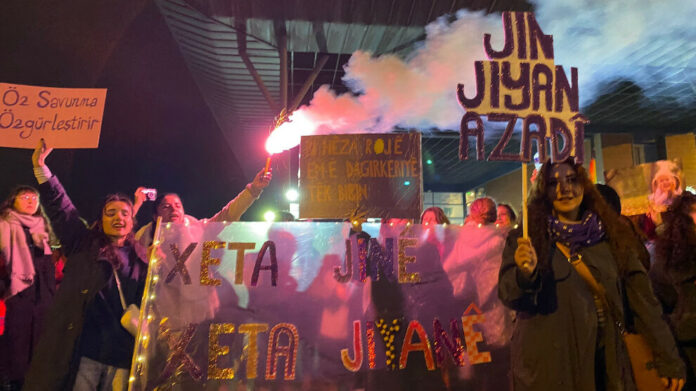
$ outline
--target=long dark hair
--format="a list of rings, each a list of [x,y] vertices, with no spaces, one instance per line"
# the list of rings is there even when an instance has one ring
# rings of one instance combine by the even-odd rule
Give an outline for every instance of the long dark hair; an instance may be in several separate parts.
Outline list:
[[[10,193],[6,199],[0,204],[0,216],[6,217],[8,212],[14,208],[14,204],[17,198],[20,194],[29,192],[34,194],[39,198],[39,194],[38,190],[33,187],[26,185],[18,185],[12,189]],[[41,216],[43,211],[40,201],[36,212],[32,215],[37,216]]]
[[[420,221],[422,224],[423,218],[423,217],[427,212],[431,212],[435,215],[437,223],[438,224],[450,224],[450,221],[443,210],[441,208],[437,207],[429,207],[423,211],[421,215]]]
[[[90,230],[92,234],[96,239],[99,245],[100,253],[105,256],[109,263],[118,269],[122,266],[121,261],[116,252],[116,246],[114,246],[112,240],[104,232],[102,224],[102,219],[105,208],[109,203],[118,201],[126,203],[133,212],[133,202],[129,197],[121,193],[106,195],[102,206],[102,211],[96,221],[91,225]],[[136,218],[131,212],[132,226],[131,232],[126,236],[125,243],[133,249],[138,245],[134,238],[134,229],[136,225]]]
[[[507,210],[510,215],[511,223],[515,224],[517,220],[517,215],[513,208],[509,205],[504,203],[500,203],[496,206],[500,207],[504,207]]]
[[[11,190],[8,196],[0,205],[0,218],[6,218],[10,210],[14,210],[14,206],[16,199],[20,194],[27,193],[34,193],[39,199],[37,211],[32,216],[40,216],[44,221],[46,230],[49,235],[49,244],[53,247],[59,246],[59,242],[53,231],[52,227],[48,218],[40,201],[40,194],[36,188],[26,185],[18,185]]]
[[[627,260],[638,256],[643,245],[637,237],[631,232],[629,227],[619,221],[619,216],[604,200],[591,181],[585,169],[571,158],[563,162],[555,163],[548,161],[543,164],[532,187],[529,197],[528,204],[529,219],[528,224],[530,238],[538,256],[539,267],[543,270],[548,270],[553,242],[551,244],[548,231],[548,219],[553,213],[553,205],[547,194],[547,185],[552,165],[563,164],[569,164],[576,173],[578,182],[583,187],[583,200],[580,207],[581,214],[588,210],[595,212],[603,223],[612,254],[622,276],[627,270]]]
[[[656,255],[664,264],[668,269],[677,271],[686,270],[693,261],[696,250],[696,225],[690,215],[691,209],[696,203],[696,195],[686,191],[674,200],[667,212],[663,214],[664,231],[662,235],[658,236],[656,248]]]

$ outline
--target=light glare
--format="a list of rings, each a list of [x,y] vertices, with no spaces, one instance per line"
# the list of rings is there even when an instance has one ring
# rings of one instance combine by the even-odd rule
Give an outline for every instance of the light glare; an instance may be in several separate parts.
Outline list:
[[[285,195],[287,200],[291,202],[294,202],[298,200],[299,196],[299,194],[297,190],[295,189],[290,189],[286,191]]]
[[[270,210],[266,212],[265,212],[263,216],[264,216],[264,220],[268,222],[272,222],[275,221],[276,217],[276,213]]]

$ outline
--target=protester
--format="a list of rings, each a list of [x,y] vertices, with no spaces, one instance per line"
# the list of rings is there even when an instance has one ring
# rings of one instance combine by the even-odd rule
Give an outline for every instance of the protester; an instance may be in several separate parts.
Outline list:
[[[263,169],[256,174],[253,181],[246,186],[242,191],[221,210],[208,220],[213,222],[234,221],[238,221],[243,213],[250,207],[268,185],[272,177],[271,169],[267,172]],[[183,204],[178,194],[174,193],[163,193],[158,196],[153,205],[154,209],[153,220],[161,216],[163,223],[183,223],[187,225],[198,225],[199,220],[192,216],[185,214]],[[149,223],[137,231],[135,238],[144,246],[149,246],[152,242],[152,237],[154,233],[153,223]]]
[[[495,228],[493,224],[496,220],[496,207],[494,201],[489,198],[480,198],[473,201],[467,221],[461,231],[452,251],[444,263],[444,268],[448,275],[452,284],[455,296],[470,296],[465,294],[467,289],[473,289],[472,281],[483,282],[475,278],[472,274],[485,273],[483,265],[493,265],[495,269],[494,277],[490,282],[494,288],[497,283],[497,272],[500,266],[504,238]],[[481,299],[486,299],[489,294],[483,294]],[[493,289],[493,296],[495,296],[495,289]],[[477,288],[483,287],[479,284]],[[473,262],[474,258],[478,261]]]
[[[677,197],[669,209],[663,216],[664,232],[657,238],[656,261],[650,273],[656,295],[660,300],[671,324],[678,346],[687,365],[687,376],[686,389],[696,389],[696,195],[685,191],[681,196]]]
[[[651,193],[648,197],[649,204],[649,208],[648,212],[635,218],[635,221],[642,233],[650,241],[655,241],[663,223],[662,215],[668,208],[676,197],[683,193],[683,181],[681,168],[673,161],[658,161],[653,164],[651,178]]]
[[[160,193],[153,205],[153,221],[162,216],[162,223],[170,223],[181,224],[176,232],[182,240],[189,243],[194,242],[202,235],[206,221],[217,222],[230,221],[237,221],[260,195],[264,188],[268,186],[272,176],[271,171],[260,170],[253,181],[221,210],[208,220],[201,221],[194,217],[186,214],[180,197],[174,193]],[[191,323],[198,323],[213,318],[219,310],[220,302],[217,291],[205,285],[197,284],[187,284],[181,278],[177,277],[158,289],[158,297],[156,308],[177,308],[176,316],[171,316],[168,320],[170,329],[178,330]],[[135,239],[144,247],[148,247],[153,242],[154,226],[154,221],[142,227],[135,235]],[[190,275],[194,275],[200,271],[200,257],[185,264]],[[174,263],[170,264],[167,262],[173,262],[171,256],[164,259],[164,267],[173,267]],[[164,251],[171,251],[168,249],[159,250],[160,258],[164,258]],[[240,285],[239,290],[247,289]]]
[[[514,228],[516,224],[517,218],[516,214],[513,208],[509,204],[500,203],[497,207],[497,215],[496,226],[499,228],[508,230]]]
[[[495,202],[490,198],[486,197],[474,200],[470,207],[469,215],[465,224],[461,229],[452,251],[444,262],[444,269],[452,285],[458,316],[471,304],[470,298],[475,298],[474,302],[485,317],[485,322],[480,325],[485,339],[486,350],[490,352],[492,359],[499,364],[495,368],[506,367],[509,360],[509,343],[512,318],[511,313],[500,301],[497,296],[498,272],[500,268],[505,240],[504,232],[495,226],[497,215]],[[509,378],[507,373],[492,373],[494,369],[484,366],[476,366],[472,368],[466,367],[460,368],[459,381],[452,379],[458,388],[467,389],[504,390],[509,389]]]
[[[620,196],[618,194],[611,186],[604,184],[594,184],[599,193],[605,201],[617,215],[621,215],[621,210],[622,208]]]
[[[465,224],[481,225],[494,223],[497,219],[497,213],[495,201],[488,197],[482,197],[473,201],[469,208],[469,214],[465,220]]]
[[[423,211],[420,221],[421,224],[429,225],[432,224],[450,224],[450,220],[447,217],[445,213],[441,208],[437,207],[429,207]]]
[[[39,183],[39,193],[67,258],[63,281],[48,315],[46,324],[27,375],[24,390],[90,390],[113,389],[125,389],[134,346],[134,337],[119,324],[126,305],[140,304],[147,270],[143,250],[133,238],[132,231],[134,223],[131,200],[121,194],[108,196],[103,206],[101,217],[88,229],[80,219],[76,209],[56,176],[52,175],[44,161],[52,149],[45,146],[42,141],[33,154],[34,171]]]
[[[596,184],[595,186],[599,193],[607,204],[619,215],[619,221],[626,225],[640,242],[646,242],[646,237],[639,232],[631,220],[627,217],[621,214],[622,207],[620,197],[616,191],[610,186],[603,184]],[[652,242],[647,242],[645,246],[636,248],[639,260],[646,270],[650,270],[652,254],[654,253],[654,246]]]
[[[651,290],[647,275],[637,256],[642,245],[600,196],[582,167],[569,160],[562,163],[544,163],[531,192],[528,204],[529,222],[529,239],[520,237],[519,228],[508,236],[499,277],[499,298],[518,313],[511,345],[513,382],[515,391],[559,389],[586,390],[634,390],[636,386],[632,377],[630,362],[616,322],[624,322],[626,317],[633,319],[635,329],[645,337],[655,355],[655,366],[667,389],[680,390],[684,381],[684,369],[668,326],[661,317],[661,309]],[[594,295],[587,282],[591,277],[603,287],[603,294]],[[609,305],[602,304],[604,296]],[[569,260],[580,261],[572,265]]]
[[[0,386],[2,390],[20,390],[31,360],[33,351],[44,325],[45,315],[53,299],[56,287],[55,271],[50,244],[50,226],[42,211],[38,191],[30,186],[17,186],[0,206],[0,299],[5,302],[6,309],[4,334],[0,335]]]

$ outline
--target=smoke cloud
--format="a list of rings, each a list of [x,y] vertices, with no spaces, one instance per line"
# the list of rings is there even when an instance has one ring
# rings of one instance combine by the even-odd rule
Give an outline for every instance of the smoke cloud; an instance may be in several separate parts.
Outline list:
[[[694,54],[696,34],[696,2],[681,0],[650,1],[646,0],[583,0],[550,0],[536,2],[536,16],[544,32],[554,36],[555,62],[567,67],[572,65],[579,69],[580,96],[582,104],[589,104],[596,98],[603,83],[618,79],[631,80],[642,88],[647,96],[653,98],[670,94],[669,86],[677,82],[690,83],[693,87],[696,80],[696,58]],[[669,97],[684,103],[693,102],[696,94]]]
[[[301,129],[301,134],[351,133],[356,132],[386,132],[398,127],[425,130],[458,130],[463,112],[457,101],[455,93],[457,83],[463,83],[469,96],[475,94],[473,61],[487,60],[483,47],[483,33],[491,33],[494,48],[501,48],[504,42],[501,15],[461,10],[452,18],[444,16],[427,26],[425,40],[406,60],[391,54],[374,57],[369,53],[359,51],[354,53],[345,68],[344,82],[353,93],[337,95],[325,85],[316,91],[310,105],[302,107],[295,113],[315,125]],[[581,108],[595,99],[603,83],[620,78],[631,80],[645,89],[646,97],[657,93],[664,95],[666,90],[657,91],[655,86],[678,79],[696,85],[696,30],[693,26],[696,19],[696,1],[670,0],[656,2],[648,0],[547,0],[536,2],[535,15],[544,33],[554,35],[555,64],[563,66],[568,74],[571,66],[578,68]],[[670,59],[678,61],[668,63],[659,55],[665,51],[671,51]],[[693,100],[695,95],[671,97],[680,101]]]

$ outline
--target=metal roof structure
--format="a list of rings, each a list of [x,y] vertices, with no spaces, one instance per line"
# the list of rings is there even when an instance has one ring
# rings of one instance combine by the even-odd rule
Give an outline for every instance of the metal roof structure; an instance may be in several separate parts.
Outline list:
[[[319,85],[328,85],[339,94],[349,91],[341,81],[344,65],[357,49],[378,55],[391,52],[405,58],[425,36],[425,26],[437,18],[463,8],[489,13],[505,10],[528,11],[534,7],[525,1],[451,1],[341,0],[328,3],[316,1],[280,1],[156,0],[157,4],[195,79],[206,102],[237,158],[246,164],[247,175],[262,163],[264,153],[261,148],[274,118],[283,106],[292,109],[308,102]],[[611,81],[603,86],[598,99],[583,109],[592,121],[587,132],[633,132],[647,140],[661,132],[690,130],[696,122],[696,109],[693,104],[676,103],[677,97],[689,97],[685,101],[695,102],[696,42],[679,42],[667,47],[647,41],[639,51],[626,53],[624,63],[612,65],[624,69],[625,78]],[[515,163],[458,161],[458,141],[455,133],[445,131],[424,134],[423,152],[436,163],[424,169],[426,188],[465,190],[514,169]],[[650,80],[650,98],[630,79]],[[650,71],[660,69],[659,76]]]
[[[320,86],[326,85],[337,93],[352,93],[343,81],[344,67],[356,50],[395,55],[405,60],[414,53],[426,36],[426,26],[439,18],[453,19],[453,14],[462,9],[495,15],[503,11],[539,11],[540,0],[227,0],[154,0],[117,1],[67,0],[60,2],[2,2],[0,9],[6,22],[0,25],[0,74],[3,82],[62,87],[96,87],[109,89],[99,150],[54,151],[54,169],[73,188],[74,199],[81,203],[92,203],[94,189],[116,191],[147,183],[182,193],[193,214],[215,213],[215,208],[249,180],[267,157],[263,147],[270,126],[281,107],[307,104]],[[696,8],[688,0],[671,0],[653,9],[666,13],[660,18],[645,17],[641,25],[619,25],[615,35],[660,30],[674,20],[673,35],[640,40],[634,45],[595,59],[600,67],[580,67],[582,75],[609,71],[622,76],[607,79],[580,110],[591,120],[586,133],[631,133],[637,142],[659,142],[660,135],[693,131],[696,125],[696,41],[692,24]],[[434,162],[423,167],[426,191],[465,191],[516,168],[516,163],[458,161],[458,129],[437,129],[423,132],[423,157]],[[0,155],[0,166],[11,167],[0,180],[0,187],[32,182],[31,173],[20,168],[27,162],[26,151],[4,149]],[[280,186],[263,195],[282,194],[281,189],[291,180],[298,163],[296,149],[277,158],[272,186]],[[599,33],[580,7],[558,23],[580,21],[572,32],[579,37]],[[620,14],[626,2],[610,0]],[[582,7],[589,8],[606,2],[584,2]],[[572,36],[562,42],[571,49],[574,44]]]

